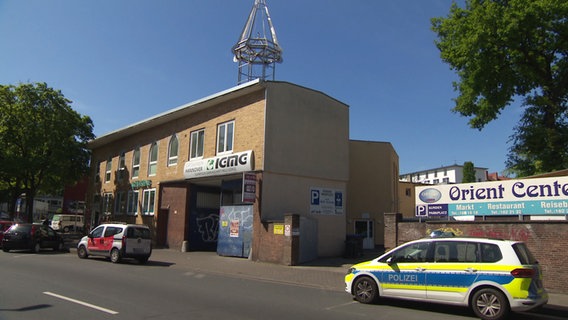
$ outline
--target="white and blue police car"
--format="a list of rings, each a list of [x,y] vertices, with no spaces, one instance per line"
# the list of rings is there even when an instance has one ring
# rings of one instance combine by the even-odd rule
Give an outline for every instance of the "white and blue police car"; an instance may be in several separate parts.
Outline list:
[[[543,287],[541,269],[537,261],[523,242],[496,239],[436,236],[409,242],[395,248],[375,259],[352,266],[345,277],[345,290],[361,303],[373,303],[381,297],[398,298],[439,303],[459,305],[470,307],[479,318],[487,320],[505,319],[511,311],[527,311],[548,303],[548,295]]]

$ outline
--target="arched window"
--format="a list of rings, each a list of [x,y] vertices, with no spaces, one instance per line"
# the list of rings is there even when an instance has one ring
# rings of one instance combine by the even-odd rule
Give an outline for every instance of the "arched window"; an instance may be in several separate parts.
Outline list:
[[[170,139],[168,149],[168,166],[172,166],[177,164],[178,158],[178,147],[179,145],[177,136],[174,133]]]
[[[156,142],[155,142],[150,146],[149,158],[148,175],[151,176],[156,175],[157,170],[158,158],[158,146]]]

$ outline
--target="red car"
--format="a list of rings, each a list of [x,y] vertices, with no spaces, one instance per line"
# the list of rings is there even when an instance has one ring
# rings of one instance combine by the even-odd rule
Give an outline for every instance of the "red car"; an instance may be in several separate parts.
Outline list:
[[[4,236],[4,232],[8,229],[11,228],[9,227],[15,223],[11,221],[0,221],[0,247],[2,247],[2,240]]]

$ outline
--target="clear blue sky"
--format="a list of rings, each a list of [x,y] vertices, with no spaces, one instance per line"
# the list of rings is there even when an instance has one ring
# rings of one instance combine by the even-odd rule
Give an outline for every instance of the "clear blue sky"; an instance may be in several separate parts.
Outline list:
[[[236,43],[255,0],[109,0],[89,1],[67,0],[0,0],[0,84],[16,84],[24,82],[44,82],[64,93],[76,111],[93,119],[97,136],[235,86],[237,82],[237,64],[232,61],[231,47]],[[324,92],[350,106],[350,139],[391,142],[399,156],[401,174],[469,161],[492,172],[502,172],[509,147],[508,141],[519,118],[519,109],[510,107],[499,118],[481,131],[470,129],[465,118],[451,112],[455,95],[452,85],[457,76],[441,60],[434,44],[436,37],[430,28],[430,18],[448,15],[451,0],[266,0],[283,53],[283,63],[276,66],[276,80],[286,81]]]

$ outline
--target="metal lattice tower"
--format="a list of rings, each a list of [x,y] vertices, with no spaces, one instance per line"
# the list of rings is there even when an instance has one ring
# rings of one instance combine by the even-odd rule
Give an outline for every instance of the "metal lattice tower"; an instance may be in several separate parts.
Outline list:
[[[237,43],[232,49],[234,56],[234,61],[238,63],[238,84],[250,81],[259,78],[263,80],[270,78],[274,81],[275,71],[275,63],[282,63],[282,50],[278,43],[275,30],[270,17],[267,5],[265,0],[255,0],[253,7]]]

